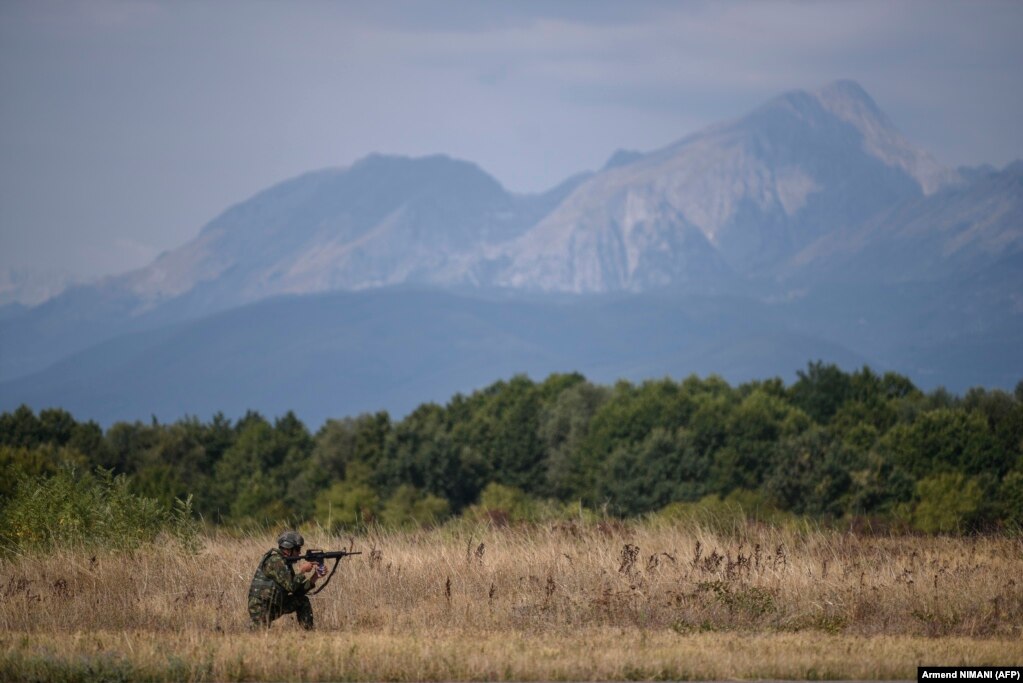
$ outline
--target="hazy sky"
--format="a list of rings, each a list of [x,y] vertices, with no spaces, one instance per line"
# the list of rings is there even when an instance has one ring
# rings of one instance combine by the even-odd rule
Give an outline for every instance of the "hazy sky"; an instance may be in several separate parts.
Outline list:
[[[279,181],[312,169],[347,165],[373,151],[417,156],[440,152],[475,162],[514,192],[542,191],[577,171],[599,168],[617,148],[653,150],[719,120],[735,118],[782,91],[818,87],[839,78],[857,79],[908,138],[948,165],[989,163],[1000,167],[1023,155],[1023,2],[551,2],[270,2],[4,1],[0,3],[0,269],[63,270],[88,278],[144,265],[161,251],[183,244],[224,209]]]

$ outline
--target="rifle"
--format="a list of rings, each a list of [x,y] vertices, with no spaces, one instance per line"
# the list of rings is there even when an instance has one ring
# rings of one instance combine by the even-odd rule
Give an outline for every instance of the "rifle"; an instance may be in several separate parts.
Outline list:
[[[318,549],[310,549],[305,554],[295,557],[288,557],[284,558],[287,563],[291,564],[300,561],[308,561],[316,564],[322,567],[327,559],[334,559],[334,565],[329,575],[324,583],[309,595],[315,595],[325,588],[336,571],[340,561],[343,557],[362,554],[361,552],[341,551],[326,551]]]

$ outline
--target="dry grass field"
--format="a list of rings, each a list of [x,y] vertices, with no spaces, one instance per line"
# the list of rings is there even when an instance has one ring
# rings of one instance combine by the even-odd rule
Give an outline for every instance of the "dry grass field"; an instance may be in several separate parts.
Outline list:
[[[884,537],[751,526],[723,535],[698,527],[652,523],[567,523],[509,528],[455,524],[427,532],[374,532],[354,537],[335,537],[303,528],[309,547],[352,548],[365,554],[346,560],[326,591],[313,598],[317,632],[301,632],[290,614],[274,623],[269,632],[248,630],[245,596],[257,560],[273,543],[277,530],[246,538],[213,532],[192,550],[171,543],[131,554],[73,550],[9,559],[0,564],[0,680],[362,680],[367,681],[915,678],[918,664],[1020,664],[1023,660],[1023,543],[1017,538]]]

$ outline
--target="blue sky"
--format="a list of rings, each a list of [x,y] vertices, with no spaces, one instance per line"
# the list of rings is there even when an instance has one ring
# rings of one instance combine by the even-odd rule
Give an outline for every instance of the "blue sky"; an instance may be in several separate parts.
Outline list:
[[[0,4],[0,269],[66,272],[86,279],[142,266],[162,251],[184,243],[219,212],[274,183],[312,169],[346,165],[372,152],[418,155],[442,153],[476,162],[513,192],[540,191],[579,171],[598,168],[618,147],[650,151],[713,123],[737,117],[784,90],[816,87],[840,78],[857,79],[908,138],[948,165],[1004,164],[1023,156],[1023,2],[504,2],[151,2],[6,0]]]

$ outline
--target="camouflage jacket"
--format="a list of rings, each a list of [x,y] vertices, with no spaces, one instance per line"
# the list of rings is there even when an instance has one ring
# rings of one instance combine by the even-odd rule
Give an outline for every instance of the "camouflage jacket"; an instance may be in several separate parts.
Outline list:
[[[257,569],[253,581],[254,585],[258,583],[268,587],[271,581],[280,592],[282,597],[286,595],[300,595],[305,593],[313,587],[309,577],[304,574],[295,574],[292,564],[286,562],[279,549],[273,549],[266,554]]]

